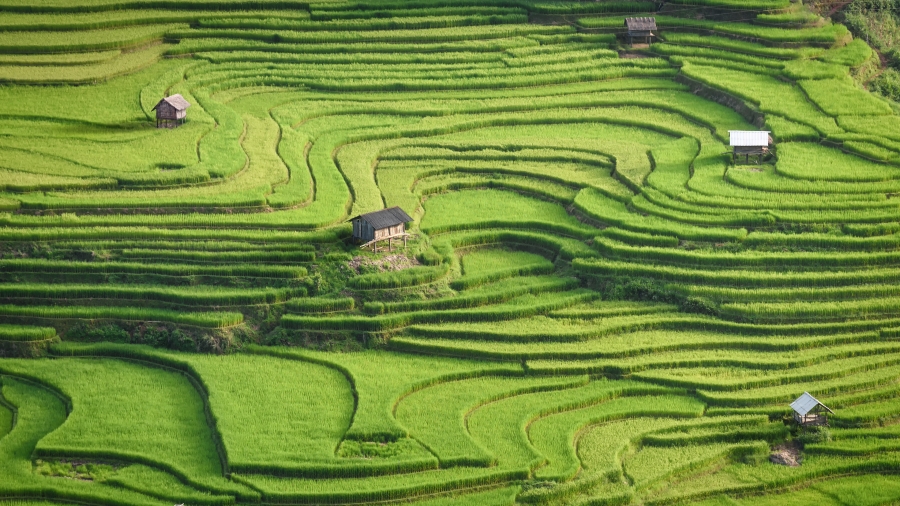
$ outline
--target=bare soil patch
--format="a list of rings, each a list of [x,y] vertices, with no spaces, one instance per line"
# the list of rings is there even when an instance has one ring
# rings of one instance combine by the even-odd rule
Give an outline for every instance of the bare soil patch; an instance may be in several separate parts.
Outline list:
[[[796,467],[800,466],[802,458],[800,448],[797,442],[789,442],[783,443],[775,447],[770,455],[769,459],[773,464],[782,465],[790,467]]]

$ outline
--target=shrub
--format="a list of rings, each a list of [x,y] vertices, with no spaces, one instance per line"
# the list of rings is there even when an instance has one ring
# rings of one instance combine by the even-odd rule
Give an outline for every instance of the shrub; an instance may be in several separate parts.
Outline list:
[[[884,71],[883,73],[870,83],[870,89],[896,102],[900,102],[900,72],[893,68],[891,68]]]
[[[829,442],[832,440],[831,431],[826,427],[820,427],[817,426],[813,427],[803,427],[799,429],[799,435],[796,437],[799,443],[804,446],[810,444],[819,444]]]
[[[127,343],[131,342],[131,334],[115,324],[105,324],[99,325],[82,322],[79,322],[65,333],[65,337],[67,341],[93,342],[100,342]]]

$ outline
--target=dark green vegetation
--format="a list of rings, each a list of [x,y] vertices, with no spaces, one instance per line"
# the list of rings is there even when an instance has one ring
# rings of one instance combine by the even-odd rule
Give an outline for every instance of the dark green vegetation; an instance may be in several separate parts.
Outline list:
[[[828,506],[896,504],[900,497],[900,403],[897,399],[900,364],[900,125],[889,89],[892,10],[857,0],[844,16],[849,27],[820,17],[834,7],[779,0],[682,0],[665,2],[433,1],[298,1],[0,0],[0,366],[0,506],[73,503],[112,505],[336,504],[513,505],[819,504]],[[397,204],[415,218],[407,245],[376,254],[351,244],[347,218]],[[756,163],[731,163],[728,130],[772,130],[776,152]],[[789,403],[806,390],[836,410],[826,430],[802,430],[786,421]],[[162,97],[178,92],[192,103],[185,126],[156,130],[151,109]],[[623,17],[655,14],[662,37],[648,47],[624,47]],[[798,468],[769,463],[772,451],[801,457]]]
[[[858,38],[865,39],[878,51],[882,64],[882,68],[874,67],[869,68],[866,76],[869,81],[868,85],[869,89],[895,101],[900,100],[900,3],[896,0],[854,0],[838,15],[856,34]]]

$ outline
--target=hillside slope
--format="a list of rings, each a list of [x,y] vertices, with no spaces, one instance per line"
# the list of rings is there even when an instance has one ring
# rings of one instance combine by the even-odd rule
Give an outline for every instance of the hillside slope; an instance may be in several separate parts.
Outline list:
[[[877,53],[845,27],[787,0],[717,0],[560,2],[515,0],[325,2],[162,0],[0,0],[0,358],[0,506],[77,502],[89,504],[398,504],[439,505],[892,504],[900,500],[897,384],[900,374],[900,123],[896,104],[865,90],[859,82],[882,64]],[[394,205],[410,213],[409,238],[363,250],[351,240],[349,218]],[[801,428],[791,421],[789,403],[806,391],[829,407],[828,428]],[[772,153],[759,157],[732,157],[729,130],[771,131]],[[191,104],[182,127],[157,129],[154,108],[163,97],[179,93]],[[653,44],[630,47],[623,31],[630,16],[654,16],[659,27]]]

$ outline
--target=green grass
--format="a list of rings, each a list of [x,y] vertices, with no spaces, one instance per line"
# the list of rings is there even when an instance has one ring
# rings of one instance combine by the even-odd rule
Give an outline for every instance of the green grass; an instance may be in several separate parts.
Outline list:
[[[214,312],[200,313],[186,313],[170,310],[120,307],[84,306],[24,306],[2,305],[0,309],[0,315],[9,318],[15,318],[27,320],[60,320],[71,319],[137,321],[153,322],[157,321],[174,323],[207,328],[219,328],[233,326],[239,324],[243,321],[243,315],[239,313]]]
[[[674,396],[648,396],[632,399],[612,400],[608,402],[540,419],[530,425],[528,432],[534,446],[547,457],[549,463],[535,474],[537,478],[564,481],[572,478],[579,471],[580,463],[573,447],[574,436],[580,429],[586,426],[623,418],[645,415],[661,417],[672,416],[696,417],[701,415],[703,407],[699,402],[689,398]]]
[[[511,192],[505,192],[494,190],[476,190],[450,193],[429,198],[425,203],[426,215],[422,222],[422,229],[433,234],[447,231],[480,228],[494,228],[509,227],[552,231],[567,236],[579,238],[590,236],[592,228],[583,225],[567,214],[561,206],[547,202],[542,202]]]
[[[353,409],[353,399],[346,379],[339,371],[308,363],[253,356],[213,357],[206,358],[185,356],[178,359],[190,365],[200,376],[209,394],[209,403],[227,455],[230,468],[237,472],[277,472],[306,462],[333,458],[336,448],[349,424]],[[260,370],[271,371],[272,377],[255,374]],[[271,388],[277,384],[281,388]]]
[[[464,255],[461,260],[463,276],[453,282],[454,289],[464,289],[507,278],[529,274],[547,274],[553,270],[553,264],[545,258],[531,253],[499,250],[475,250]]]
[[[31,472],[32,465],[30,460],[37,444],[67,420],[66,407],[57,396],[50,391],[39,386],[4,376],[2,393],[7,402],[17,408],[17,423],[15,429],[0,441],[0,449],[4,457],[3,461],[4,473],[0,487],[7,496],[43,498],[48,495],[71,501],[98,500],[111,504],[160,504],[157,500],[126,490],[78,481],[43,477]],[[97,426],[94,430],[103,431],[102,427]],[[218,481],[225,481],[219,476]]]
[[[397,422],[394,416],[394,407],[399,399],[422,388],[450,380],[481,376],[485,374],[516,373],[516,368],[503,364],[449,359],[373,351],[337,355],[323,352],[285,348],[265,348],[255,347],[251,352],[282,357],[286,359],[321,363],[343,371],[351,379],[357,398],[353,422],[346,434],[347,438],[364,441],[388,441],[409,436],[408,430]]]
[[[158,470],[154,468],[138,464],[133,464],[118,470],[101,480],[105,484],[120,487],[163,500],[173,501],[185,499],[197,504],[210,505],[219,505],[234,504],[235,500],[233,496],[225,495],[215,495],[197,490],[186,485],[170,474]]]
[[[849,115],[889,115],[893,112],[888,104],[858,88],[846,80],[818,80],[814,81],[800,81],[800,85],[809,96],[811,100],[824,110],[828,114],[834,116]]]
[[[5,360],[2,366],[5,374],[19,374],[50,385],[64,395],[73,406],[63,429],[41,439],[35,450],[37,456],[100,459],[119,459],[142,462],[161,468],[206,491],[235,492],[241,489],[228,483],[223,477],[213,432],[207,424],[203,409],[204,401],[189,381],[179,374],[115,360],[100,361],[70,359],[61,362],[45,359],[40,361]],[[146,421],[138,426],[131,421],[138,419]]]
[[[6,436],[13,428],[13,419],[14,415],[13,410],[14,408],[10,405],[4,404],[0,404],[0,438]]]
[[[880,504],[897,500],[888,473],[895,470],[900,321],[895,284],[900,280],[897,107],[862,88],[879,70],[871,47],[841,24],[783,0],[682,0],[658,15],[659,39],[648,49],[624,47],[624,15],[652,15],[652,2],[416,1],[246,3],[38,0],[28,5],[0,0],[0,266],[0,501],[45,501],[99,504],[420,504],[429,506],[539,504]],[[807,445],[803,465],[793,469],[763,462],[770,446],[796,437],[780,421],[803,390],[832,406],[832,441]],[[359,251],[350,237],[349,217],[398,204],[413,217],[407,242],[391,251]],[[731,161],[728,130],[772,130],[774,155],[754,165]],[[74,337],[139,339],[178,331],[209,354],[175,352],[132,344],[65,342]],[[191,102],[185,126],[155,129],[153,105],[174,92]]]
[[[39,327],[4,324],[0,324],[0,340],[7,341],[37,341],[51,339],[56,336],[56,329],[49,327]]]
[[[489,466],[495,464],[499,456],[491,454],[483,447],[471,439],[466,428],[465,418],[477,406],[515,395],[544,390],[553,390],[568,387],[584,378],[565,379],[557,378],[543,378],[532,380],[513,377],[506,378],[485,376],[480,378],[445,383],[421,390],[402,399],[395,408],[396,419],[409,430],[411,435],[437,456],[443,467],[456,466]]]

